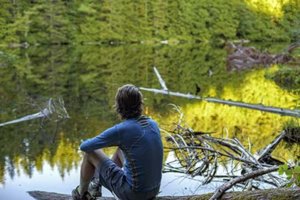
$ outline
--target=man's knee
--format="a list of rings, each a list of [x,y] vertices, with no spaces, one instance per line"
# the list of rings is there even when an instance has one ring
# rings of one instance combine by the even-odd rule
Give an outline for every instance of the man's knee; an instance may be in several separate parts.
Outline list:
[[[98,150],[95,150],[91,152],[87,152],[86,151],[85,156],[89,162],[93,164],[94,167],[96,167],[107,159],[108,159],[108,158],[104,152],[100,149],[96,149]]]

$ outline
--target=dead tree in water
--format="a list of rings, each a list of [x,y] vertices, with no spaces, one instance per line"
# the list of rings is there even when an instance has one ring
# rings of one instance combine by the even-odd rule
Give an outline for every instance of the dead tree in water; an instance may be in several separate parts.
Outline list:
[[[227,61],[227,68],[229,71],[234,70],[241,70],[251,68],[258,65],[267,66],[269,66],[273,64],[285,64],[300,63],[300,60],[298,60],[291,55],[294,50],[299,47],[300,47],[300,42],[296,42],[296,43],[291,44],[288,48],[281,53],[277,54],[271,54],[267,52],[261,52],[256,49],[253,47],[245,47],[241,45],[236,45],[233,43],[229,43],[226,48],[228,52]]]

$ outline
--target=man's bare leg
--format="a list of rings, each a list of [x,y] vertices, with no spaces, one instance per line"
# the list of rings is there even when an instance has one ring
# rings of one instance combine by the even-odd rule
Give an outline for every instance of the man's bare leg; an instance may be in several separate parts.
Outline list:
[[[108,158],[101,149],[97,149],[92,152],[86,153],[85,154],[83,158],[83,161],[81,166],[80,181],[79,193],[82,195],[88,190],[88,187],[91,180],[95,173],[95,171],[96,167]]]
[[[79,194],[83,194],[88,190],[89,184],[91,180],[95,175],[95,170],[97,166],[101,165],[100,163],[104,161],[109,158],[105,155],[105,153],[100,149],[87,153],[84,155],[81,167],[80,181]],[[119,147],[114,154],[112,158],[112,161],[116,163],[117,165],[118,166],[122,168],[124,163],[124,157],[123,153]]]
[[[117,148],[117,149],[112,158],[112,161],[118,166],[121,168],[123,167],[125,159],[122,151],[120,148]]]

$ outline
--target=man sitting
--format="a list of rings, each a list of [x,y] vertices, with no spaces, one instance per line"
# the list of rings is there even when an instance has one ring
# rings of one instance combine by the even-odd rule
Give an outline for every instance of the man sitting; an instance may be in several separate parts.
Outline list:
[[[81,166],[80,181],[80,185],[72,191],[72,196],[74,200],[96,199],[88,192],[88,187],[91,180],[94,176],[94,174],[98,174],[100,184],[108,189],[112,192],[119,198],[123,200],[142,200],[153,199],[158,194],[161,182],[162,172],[163,148],[159,129],[157,124],[154,120],[142,115],[143,98],[141,93],[138,88],[132,85],[124,85],[118,89],[115,100],[116,111],[121,116],[122,122],[106,130],[97,136],[85,141],[80,145],[80,149],[85,152]],[[118,148],[112,159],[108,158],[101,149],[109,146],[117,146]]]

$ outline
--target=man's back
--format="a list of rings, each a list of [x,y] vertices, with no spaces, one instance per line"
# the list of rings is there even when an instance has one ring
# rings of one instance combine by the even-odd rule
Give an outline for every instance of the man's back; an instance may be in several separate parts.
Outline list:
[[[119,146],[125,155],[125,162],[124,171],[126,176],[126,180],[131,186],[134,191],[145,192],[152,190],[160,186],[163,155],[163,147],[159,129],[155,121],[146,117],[142,116],[137,118],[128,119],[108,129],[96,137],[85,141],[80,146],[81,150],[85,151],[112,146]]]
[[[137,119],[130,119],[125,121],[119,125],[119,129],[121,136],[121,141],[119,146],[125,154],[126,162],[124,168],[125,174],[127,178],[128,183],[132,186],[133,190],[146,192],[154,189],[160,186],[162,165],[163,153],[163,149],[159,129],[156,123],[151,119],[144,117]]]

